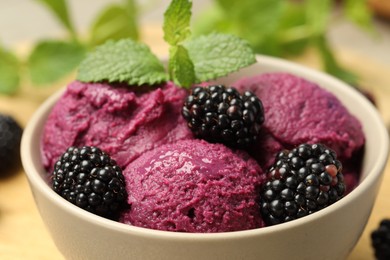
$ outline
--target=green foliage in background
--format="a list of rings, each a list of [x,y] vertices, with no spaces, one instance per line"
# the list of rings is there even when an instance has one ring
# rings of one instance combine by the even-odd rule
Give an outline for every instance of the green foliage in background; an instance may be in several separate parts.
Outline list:
[[[332,11],[335,6],[335,0],[303,0],[299,1],[273,0],[214,0],[212,6],[198,18],[195,24],[194,33],[199,35],[216,31],[226,33],[232,33],[248,40],[254,49],[258,53],[282,57],[289,57],[300,54],[309,47],[314,47],[320,55],[325,71],[355,86],[358,77],[339,64],[330,47],[326,37],[327,30],[335,17]],[[341,14],[367,31],[373,31],[370,11],[366,5],[366,0],[344,0],[340,6]]]
[[[64,39],[44,39],[35,43],[27,58],[18,57],[10,51],[0,47],[0,93],[11,95],[17,93],[21,83],[24,80],[35,86],[48,86],[60,80],[76,69],[80,62],[85,58],[87,51],[109,39],[131,38],[137,41],[139,36],[137,20],[138,11],[135,0],[123,0],[118,4],[110,4],[103,9],[95,18],[90,26],[86,39],[76,32],[66,0],[34,0],[39,4],[47,8],[63,27],[66,32]]]
[[[211,7],[205,9],[195,23],[191,35],[202,35],[212,33],[227,33],[236,35],[248,41],[253,49],[258,53],[282,57],[289,57],[300,54],[309,47],[313,47],[317,50],[322,61],[324,70],[333,75],[351,84],[356,86],[357,76],[340,65],[327,41],[326,34],[332,20],[337,19],[332,11],[337,1],[327,0],[213,0]],[[81,36],[76,30],[66,0],[34,0],[38,4],[44,6],[62,26],[66,33],[62,39],[44,39],[36,42],[27,57],[20,57],[0,45],[0,93],[11,95],[17,93],[22,81],[35,87],[44,86],[49,86],[63,78],[76,69],[88,51],[108,40],[116,40],[124,38],[130,38],[137,41],[139,37],[138,19],[140,6],[135,0],[123,0],[119,3],[111,3],[104,7],[97,15],[89,27],[87,35]],[[189,35],[188,27],[189,23],[188,13],[179,14],[174,8],[167,12],[166,16],[172,16],[169,23],[164,24],[165,39],[170,45],[171,63],[168,68],[174,80],[186,85],[194,79],[209,77],[210,69],[202,71],[202,67],[192,62],[197,61],[196,52],[189,52],[188,47],[194,50],[194,46],[181,44]],[[367,31],[374,32],[370,12],[366,4],[366,0],[343,0],[341,6],[341,16],[345,17]],[[232,54],[242,55],[233,51]],[[151,4],[157,2],[150,0]],[[224,68],[219,69],[226,72]]]
[[[1,48],[1,45],[0,48],[0,93],[9,94],[13,94],[15,91],[15,87],[19,85],[20,81],[20,65],[18,60],[16,56],[12,53],[6,50]]]

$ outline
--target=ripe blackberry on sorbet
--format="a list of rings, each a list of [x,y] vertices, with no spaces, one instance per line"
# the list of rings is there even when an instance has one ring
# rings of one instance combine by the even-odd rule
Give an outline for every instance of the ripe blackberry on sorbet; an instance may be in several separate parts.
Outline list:
[[[380,223],[379,227],[371,233],[371,242],[373,249],[374,247],[375,255],[376,259],[381,260],[385,260],[390,259],[390,219],[383,219]]]
[[[276,162],[271,166],[267,172],[267,180],[263,185],[261,191],[260,204],[262,216],[267,225],[273,225],[293,220],[310,214],[320,210],[332,204],[342,198],[345,192],[344,178],[342,172],[342,166],[334,151],[322,144],[302,144],[290,151],[286,150],[282,151],[276,156]]]
[[[261,126],[264,120],[264,113],[262,103],[258,97],[249,91],[244,92],[242,95],[234,88],[221,85],[213,85],[205,87],[195,87],[185,101],[183,106],[182,113],[187,122],[189,127],[196,136],[211,142],[216,142],[223,143],[229,146],[236,147],[245,147],[257,140]]]
[[[125,181],[121,169],[113,159],[107,154],[98,148],[91,146],[85,146],[80,148],[71,146],[67,150],[56,163],[53,175],[52,184],[54,191],[67,200],[77,206],[95,214],[111,219],[117,219],[121,211],[127,207],[127,192],[125,186]]]
[[[0,173],[8,173],[20,164],[20,146],[21,138],[23,130],[13,117],[4,114],[0,114]]]

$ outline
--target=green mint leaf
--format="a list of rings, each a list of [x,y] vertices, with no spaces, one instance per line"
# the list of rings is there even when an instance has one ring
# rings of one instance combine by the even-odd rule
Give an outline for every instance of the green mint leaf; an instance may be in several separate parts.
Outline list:
[[[92,26],[90,30],[91,34],[90,37],[90,44],[94,46],[103,43],[109,39],[118,40],[124,38],[131,38],[135,40],[139,38],[138,26],[137,21],[137,13],[134,4],[132,9],[130,2],[134,1],[127,1],[129,2],[126,6],[118,5],[111,5],[104,9],[97,17]]]
[[[52,40],[39,42],[35,47],[28,58],[27,65],[31,82],[35,85],[45,85],[53,83],[59,80],[74,71],[85,56],[85,47],[77,43]]]
[[[66,0],[35,0],[45,5],[53,14],[62,24],[68,31],[73,38],[76,38],[76,34],[72,23],[70,18],[67,5]]]
[[[11,95],[16,93],[18,89],[20,81],[20,64],[16,56],[12,53],[3,49],[0,46],[0,93]]]
[[[169,69],[171,77],[175,84],[185,87],[190,87],[196,80],[195,76],[194,65],[191,60],[189,56],[188,51],[181,45],[170,49],[170,57],[169,64]]]
[[[142,43],[136,42],[130,39],[122,39],[118,41],[109,41],[104,44],[97,47],[94,51],[90,52],[84,61],[80,65],[77,78],[78,80],[86,82],[97,82],[101,81],[116,82],[125,82],[131,85],[155,84],[163,82],[167,80],[167,76],[164,67],[157,57],[153,55],[148,46]]]
[[[194,64],[197,82],[207,81],[224,76],[256,62],[255,54],[247,42],[233,35],[221,34],[210,34],[205,36],[201,36],[190,41],[186,42],[185,46],[187,49],[190,57]]]
[[[164,40],[171,45],[175,46],[179,44],[188,38],[190,34],[190,22],[191,14],[192,2],[188,0],[173,0],[169,6],[164,14],[164,22],[163,26],[164,34]]]

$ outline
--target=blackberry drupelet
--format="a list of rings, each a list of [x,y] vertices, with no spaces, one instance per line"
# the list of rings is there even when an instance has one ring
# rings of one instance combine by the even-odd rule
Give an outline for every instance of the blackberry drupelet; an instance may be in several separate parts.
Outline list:
[[[383,219],[380,223],[379,227],[371,233],[371,237],[372,247],[373,247],[375,251],[375,255],[376,259],[381,260],[385,260],[390,259],[390,219]]]
[[[261,190],[260,203],[261,213],[263,218],[267,225],[273,225],[293,220],[305,216],[322,209],[342,198],[345,192],[344,178],[342,172],[342,166],[334,151],[321,144],[302,144],[290,151],[281,151],[276,157],[276,161],[270,168],[267,173],[267,180],[263,185]]]
[[[20,146],[21,138],[23,130],[13,117],[4,114],[0,114],[0,174],[8,173],[15,168],[20,165]]]
[[[262,103],[258,97],[249,91],[244,92],[242,96],[234,87],[226,87],[222,85],[214,85],[206,87],[195,87],[185,101],[183,106],[182,113],[194,135],[210,142],[214,142],[223,143],[232,147],[245,147],[256,141],[259,134],[260,128],[264,120],[264,113]]]
[[[110,156],[96,147],[85,146],[80,148],[70,146],[67,150],[56,163],[53,175],[52,184],[54,191],[64,198],[77,206],[95,214],[111,219],[117,219],[121,211],[127,207],[127,192],[125,186],[125,181],[121,169]]]

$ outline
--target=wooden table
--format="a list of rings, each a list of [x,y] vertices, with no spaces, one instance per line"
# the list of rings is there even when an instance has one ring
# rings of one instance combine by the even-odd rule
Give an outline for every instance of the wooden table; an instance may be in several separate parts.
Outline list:
[[[22,169],[7,178],[0,178],[0,259],[37,259],[41,260],[48,259],[63,259],[50,237],[40,217],[34,202],[23,170]],[[362,55],[341,50],[336,51],[344,64],[362,76],[362,84],[376,95],[378,103],[378,108],[386,122],[390,124],[390,67],[371,61]],[[373,254],[370,244],[370,233],[378,224],[383,217],[390,217],[390,166],[387,166],[381,188],[374,208],[366,228],[361,238],[347,260],[362,260],[373,259]],[[24,127],[32,114],[45,98],[46,98],[63,84],[59,84],[49,89],[35,89],[24,87],[20,94],[14,97],[0,96],[0,112],[11,113]],[[166,46],[162,41],[161,31],[151,27],[144,30],[144,41],[148,43],[156,54],[163,56],[168,52]],[[312,52],[308,52],[294,61],[317,68],[319,63],[316,55]]]

